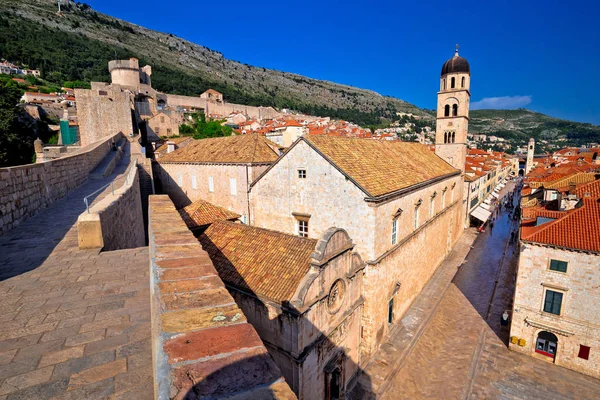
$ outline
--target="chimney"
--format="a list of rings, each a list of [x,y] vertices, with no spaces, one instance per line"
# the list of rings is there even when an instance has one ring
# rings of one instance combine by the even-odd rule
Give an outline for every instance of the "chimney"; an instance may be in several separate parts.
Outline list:
[[[173,142],[169,141],[168,143],[167,141],[167,153],[169,153],[173,152],[176,148],[176,144]]]
[[[569,185],[569,194],[575,194],[576,192],[576,183],[574,182],[570,182]]]

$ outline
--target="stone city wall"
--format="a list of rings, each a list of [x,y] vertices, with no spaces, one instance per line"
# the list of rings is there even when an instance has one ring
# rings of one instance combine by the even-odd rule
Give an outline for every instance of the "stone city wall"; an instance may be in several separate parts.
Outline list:
[[[582,252],[572,251],[525,243],[521,247],[516,285],[510,336],[515,338],[518,343],[509,343],[509,349],[552,363],[552,358],[536,352],[536,342],[539,333],[545,331],[555,334],[558,340],[554,363],[585,374],[600,378],[600,354],[597,350],[600,346],[600,294],[598,290],[600,283],[598,268],[600,264],[600,255]],[[544,302],[546,289],[563,294],[560,315],[544,312]],[[568,262],[566,272],[553,271],[549,269],[551,259]],[[581,344],[591,348],[588,360],[578,357]]]
[[[205,114],[217,114],[226,116],[232,113],[242,113],[247,115],[252,118],[261,119],[271,119],[283,115],[271,107],[262,107],[242,105],[231,103],[220,103],[210,102],[203,98],[197,97],[167,94],[167,102],[168,106],[173,107],[181,106],[182,107],[204,108]]]
[[[145,235],[137,164],[132,162],[125,182],[122,187],[107,196],[81,215],[78,219],[78,240],[80,249],[101,248],[106,251],[130,248],[143,247],[145,243]]]
[[[154,378],[155,398],[160,400],[204,397],[209,398],[221,398],[233,395],[241,399],[261,398],[278,399],[292,399],[296,398],[263,344],[255,330],[238,307],[220,279],[208,255],[186,226],[167,195],[155,195],[150,197],[149,218],[150,276]]]
[[[111,143],[120,139],[122,135],[119,133],[104,137],[101,141],[85,147],[73,154],[47,162],[4,168],[0,168],[0,235],[16,226],[25,219],[34,215],[40,210],[66,195],[71,190],[83,183],[91,172],[111,150]]]
[[[75,89],[81,146],[85,146],[96,141],[113,132],[121,132],[127,136],[133,133],[133,123],[132,119],[130,93],[123,91],[118,87],[105,86],[98,89]]]

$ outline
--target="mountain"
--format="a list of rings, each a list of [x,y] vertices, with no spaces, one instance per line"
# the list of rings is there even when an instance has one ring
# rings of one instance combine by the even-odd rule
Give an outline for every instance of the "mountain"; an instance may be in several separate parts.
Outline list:
[[[153,68],[152,82],[154,87],[163,92],[188,95],[198,95],[211,87],[223,93],[227,101],[235,103],[290,108],[313,115],[326,116],[352,121],[363,126],[386,125],[396,118],[396,112],[409,113],[421,117],[435,125],[435,114],[399,99],[381,95],[376,92],[270,69],[255,67],[225,58],[221,53],[166,33],[157,32],[98,12],[86,4],[62,0],[62,14],[57,14],[57,0],[0,0],[0,57],[41,70],[43,79],[61,86],[68,80],[71,86],[85,87],[91,81],[109,81],[108,60],[138,57],[141,65],[150,64]],[[527,110],[479,110],[471,112],[470,131],[491,134],[524,142],[530,137],[550,139],[565,134],[579,144],[592,141],[600,142],[600,127],[560,120]]]
[[[566,139],[562,145],[579,146],[593,142],[600,143],[600,127],[595,125],[564,120],[559,119],[526,109],[518,109],[514,110],[470,110],[469,132],[498,136],[516,143],[524,144],[532,137],[538,141],[545,140],[551,143],[556,142],[560,139]]]
[[[45,78],[50,81],[108,81],[107,61],[116,58],[139,57],[141,65],[150,64],[153,68],[153,86],[160,91],[189,95],[198,95],[211,87],[223,93],[227,101],[252,105],[269,105],[279,108],[291,108],[312,114],[347,119],[364,125],[380,123],[382,118],[392,119],[398,111],[424,115],[424,111],[409,103],[371,91],[279,71],[251,66],[227,59],[221,53],[166,33],[157,32],[95,11],[85,4],[63,1],[62,15],[57,15],[57,2],[50,0],[0,0],[0,27],[3,33],[0,39],[0,56],[14,62],[21,62],[42,70]]]

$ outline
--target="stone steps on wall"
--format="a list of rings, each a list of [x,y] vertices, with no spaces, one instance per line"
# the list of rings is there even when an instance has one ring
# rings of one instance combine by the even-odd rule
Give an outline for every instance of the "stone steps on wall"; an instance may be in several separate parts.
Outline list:
[[[122,137],[116,145],[117,151],[110,151],[107,155],[94,170],[90,173],[89,178],[92,179],[101,179],[105,178],[110,175],[121,158],[125,149],[128,144],[127,140]]]
[[[144,220],[144,225],[146,245],[148,242],[148,201],[150,195],[154,194],[154,190],[152,172],[150,161],[149,159],[145,159],[142,163],[138,164],[138,169],[140,189],[142,208],[142,212]]]

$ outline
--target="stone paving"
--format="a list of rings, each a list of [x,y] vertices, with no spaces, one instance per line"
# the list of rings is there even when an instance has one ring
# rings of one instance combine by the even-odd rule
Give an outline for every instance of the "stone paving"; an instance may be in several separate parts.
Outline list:
[[[27,399],[151,399],[153,395],[152,366],[150,339],[150,315],[148,252],[147,247],[109,252],[79,251],[77,244],[76,218],[85,210],[83,197],[113,180],[122,182],[129,157],[124,157],[111,176],[105,179],[89,180],[60,200],[0,238],[0,400]],[[107,189],[94,200],[100,199],[111,189]]]
[[[508,327],[500,327],[501,314],[511,306],[517,258],[513,253],[514,245],[507,243],[513,223],[503,211],[495,224],[493,231],[489,228],[477,238],[473,249],[445,292],[430,318],[421,320],[422,330],[415,336],[408,339],[401,332],[388,340],[391,346],[404,340],[411,343],[410,351],[396,364],[380,368],[378,374],[386,376],[387,380],[380,389],[382,399],[600,399],[600,380],[508,350],[507,343],[509,332]],[[383,347],[378,351],[385,352],[389,349]]]

